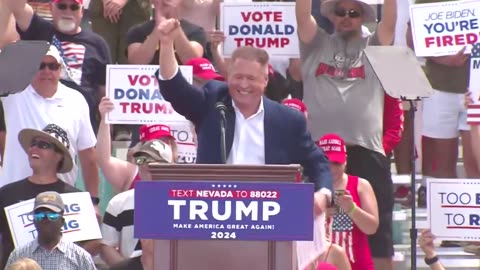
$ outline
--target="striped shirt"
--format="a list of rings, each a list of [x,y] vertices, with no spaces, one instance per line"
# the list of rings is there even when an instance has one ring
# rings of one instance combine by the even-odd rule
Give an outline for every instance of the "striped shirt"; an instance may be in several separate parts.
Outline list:
[[[11,264],[20,259],[25,257],[33,259],[41,266],[42,270],[56,270],[60,269],[71,270],[97,270],[90,254],[82,248],[71,242],[65,241],[62,238],[55,248],[51,252],[39,246],[38,241],[35,239],[26,245],[16,249],[11,253],[7,263],[7,267]]]
[[[130,189],[115,196],[110,200],[105,213],[102,226],[102,235],[103,237],[102,242],[106,245],[113,247],[118,248],[121,254],[126,258],[133,258],[141,255],[142,253],[140,241],[134,237],[134,189]]]

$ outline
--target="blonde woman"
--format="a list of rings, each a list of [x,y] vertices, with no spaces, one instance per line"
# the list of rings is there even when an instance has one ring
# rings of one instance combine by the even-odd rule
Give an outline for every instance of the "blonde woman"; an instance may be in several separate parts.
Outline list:
[[[42,269],[38,263],[32,259],[28,258],[23,258],[18,260],[14,263],[9,265],[5,270],[42,270]]]

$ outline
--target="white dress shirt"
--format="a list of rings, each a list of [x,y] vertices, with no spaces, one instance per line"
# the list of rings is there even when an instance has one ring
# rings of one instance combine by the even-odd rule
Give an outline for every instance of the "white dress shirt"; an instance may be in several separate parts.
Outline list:
[[[235,123],[234,136],[231,150],[227,159],[227,164],[232,164],[265,165],[265,147],[264,124],[264,113],[263,98],[262,98],[258,109],[256,113],[246,119],[232,100],[232,104],[235,111]]]

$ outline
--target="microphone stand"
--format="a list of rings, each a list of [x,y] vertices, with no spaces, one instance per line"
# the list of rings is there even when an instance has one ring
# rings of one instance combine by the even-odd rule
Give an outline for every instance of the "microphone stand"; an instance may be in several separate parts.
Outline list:
[[[221,110],[220,111],[221,118],[220,123],[220,132],[221,130],[220,142],[221,154],[222,164],[226,164],[227,159],[226,154],[226,120],[225,111]]]

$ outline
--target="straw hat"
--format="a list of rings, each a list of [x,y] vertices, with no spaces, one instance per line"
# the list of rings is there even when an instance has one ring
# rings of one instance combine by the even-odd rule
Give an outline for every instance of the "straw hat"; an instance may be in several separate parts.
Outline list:
[[[63,152],[64,159],[61,167],[58,172],[61,173],[66,173],[71,171],[73,167],[73,160],[69,150],[70,148],[70,143],[66,131],[60,127],[54,124],[50,124],[41,130],[27,128],[20,131],[18,138],[21,145],[25,152],[27,152],[33,139],[37,137],[46,137],[50,138],[52,143],[59,149]]]
[[[376,21],[376,17],[374,8],[370,5],[366,3],[361,0],[350,0],[357,3],[361,6],[362,9],[363,21],[367,23],[370,22],[374,22]],[[321,14],[326,17],[329,18],[333,14],[335,7],[341,0],[326,0],[321,2]]]

